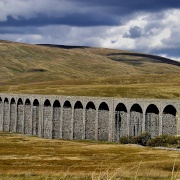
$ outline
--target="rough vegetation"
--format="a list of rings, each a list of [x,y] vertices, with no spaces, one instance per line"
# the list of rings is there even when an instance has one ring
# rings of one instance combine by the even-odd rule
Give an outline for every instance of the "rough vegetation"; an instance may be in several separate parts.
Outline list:
[[[123,136],[121,137],[119,142],[122,144],[136,144],[144,146],[159,147],[165,147],[176,148],[180,148],[180,137],[178,136],[172,136],[164,134],[162,135],[157,136],[153,138],[152,139],[150,133],[144,132],[137,136]]]
[[[121,179],[119,180],[138,179],[146,180],[155,179],[178,179],[180,176],[179,170],[180,164],[179,155],[178,151],[165,150],[139,146],[135,145],[123,145],[115,143],[98,142],[88,141],[71,141],[43,139],[35,137],[30,137],[18,134],[0,133],[0,179],[9,179],[18,180],[23,179],[33,180],[42,179],[53,180],[66,179],[70,180],[78,179],[89,180],[93,179],[96,180],[105,179],[110,180]]]
[[[151,135],[149,133],[145,132],[142,133],[138,136],[123,136],[121,137],[119,142],[122,144],[140,144],[138,145],[146,146],[147,144],[151,139]]]
[[[112,96],[116,97],[145,98],[167,98],[180,99],[180,63],[164,58],[148,55],[118,50],[97,48],[81,47],[74,47],[31,45],[4,41],[0,41],[0,92],[19,93],[26,93],[67,95],[90,96]]]
[[[157,137],[153,138],[147,142],[147,145],[153,147],[159,147],[157,146],[166,147],[171,147],[180,148],[180,137],[172,136],[165,135],[161,135],[159,136],[155,136]]]

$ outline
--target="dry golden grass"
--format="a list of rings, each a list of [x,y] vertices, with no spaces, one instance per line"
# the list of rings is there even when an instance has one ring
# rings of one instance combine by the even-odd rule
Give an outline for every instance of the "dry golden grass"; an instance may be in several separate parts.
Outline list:
[[[85,81],[87,80],[76,80],[50,81],[39,83],[33,83],[19,82],[15,81],[10,84],[1,84],[0,88],[0,92],[10,93],[41,94],[48,94],[65,95],[70,96],[68,95],[81,96],[102,96],[107,97],[142,98],[159,98],[180,99],[180,75],[158,75],[128,76],[113,77],[91,80]]]
[[[66,49],[16,43],[4,41],[0,41],[0,92],[11,93],[49,94],[66,95],[91,96],[122,97],[137,98],[167,98],[180,99],[180,66],[176,65],[170,64],[164,60],[158,60],[151,57],[142,57],[126,55],[122,55],[121,53],[127,53],[127,51],[97,48],[90,48]]]
[[[179,170],[180,166],[180,155],[179,151],[175,151],[155,149],[132,145],[122,145],[114,143],[93,142],[81,141],[48,140],[35,137],[29,137],[18,134],[0,133],[0,179],[49,179],[107,179],[109,180],[116,179],[171,179],[180,178],[180,174]]]

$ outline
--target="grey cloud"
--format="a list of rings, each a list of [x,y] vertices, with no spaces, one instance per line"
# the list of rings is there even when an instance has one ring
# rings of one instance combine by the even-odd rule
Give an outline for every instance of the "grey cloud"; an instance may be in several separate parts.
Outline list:
[[[0,19],[6,23],[1,22],[0,25],[2,26],[15,25],[13,26],[22,25],[37,26],[38,24],[42,25],[51,24],[56,24],[74,26],[88,26],[107,25],[111,26],[115,25],[119,25],[122,18],[127,15],[139,12],[157,12],[162,11],[166,9],[173,8],[180,8],[180,1],[174,0],[153,0],[149,1],[139,0],[135,1],[129,0],[124,1],[114,0],[108,1],[110,0],[66,0],[68,1],[60,0],[13,0],[5,0],[0,2],[0,6],[2,6],[2,10],[0,7]]]
[[[142,31],[140,27],[136,26],[132,27],[131,27],[128,32],[123,35],[123,37],[128,38],[132,38],[133,39],[138,38],[142,36]]]
[[[135,46],[134,50],[145,52],[163,54],[163,52],[156,52],[157,50],[153,49],[149,43],[149,38],[158,35],[165,28],[169,26],[163,23],[161,19],[165,19],[165,11],[173,8],[180,9],[180,1],[176,0],[153,0],[149,1],[141,0],[128,0],[124,1],[120,0],[12,0],[0,0],[0,38],[3,39],[7,38],[10,40],[32,43],[51,43],[56,44],[79,45],[100,46],[103,40],[109,38],[109,41],[112,46],[118,43],[118,33],[114,37],[110,35],[111,31],[106,27],[113,28],[119,26],[128,24],[129,20],[136,20],[137,16],[151,14],[148,18],[148,22],[142,29],[140,25],[134,25],[125,33],[120,31],[119,36],[129,38],[130,41],[135,41]],[[166,49],[169,54],[172,55],[172,53],[179,54],[175,46],[180,46],[180,42],[178,41],[179,35],[179,31],[170,30],[172,33],[171,37],[161,40],[163,45],[162,49]],[[168,51],[168,49],[175,49],[172,51]],[[56,27],[55,30],[52,28]]]
[[[130,0],[123,1],[121,0],[77,0],[75,1],[78,5],[82,5],[83,7],[87,6],[91,6],[96,7],[96,6],[101,7],[108,7],[107,12],[111,12],[113,14],[119,14],[123,15],[124,14],[128,14],[139,11],[148,12],[159,12],[166,9],[175,8],[179,8],[180,6],[180,1],[176,0],[170,0],[172,1],[166,0],[153,0],[149,1],[139,0],[134,1]],[[71,2],[75,2],[73,1],[75,0],[71,0]]]
[[[37,34],[41,32],[36,28],[34,27],[27,27],[29,26],[25,27],[15,27],[9,26],[7,27],[1,27],[0,30],[0,34]]]
[[[119,19],[110,17],[105,14],[92,14],[86,13],[84,14],[77,13],[73,14],[69,14],[64,17],[50,17],[46,15],[40,14],[39,13],[38,17],[29,19],[20,18],[16,20],[10,16],[7,17],[7,21],[3,22],[0,23],[0,27],[15,26],[13,27],[28,26],[37,26],[58,25],[80,26],[101,26],[106,25],[111,26],[115,25],[120,24]],[[86,16],[86,18],[83,17]]]

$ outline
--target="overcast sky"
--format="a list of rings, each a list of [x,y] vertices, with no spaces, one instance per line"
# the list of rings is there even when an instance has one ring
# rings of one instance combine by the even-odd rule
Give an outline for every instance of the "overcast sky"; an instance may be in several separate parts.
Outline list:
[[[36,44],[37,43],[45,43],[67,45],[90,46],[111,48],[127,50],[160,55],[171,58],[176,60],[180,60],[180,0],[0,0],[0,39]]]

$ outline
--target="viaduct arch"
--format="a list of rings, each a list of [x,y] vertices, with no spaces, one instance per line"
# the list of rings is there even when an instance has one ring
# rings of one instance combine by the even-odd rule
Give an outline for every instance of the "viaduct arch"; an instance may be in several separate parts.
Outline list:
[[[15,94],[0,94],[0,131],[16,132],[52,139],[85,139],[91,140],[114,141],[118,142],[121,136],[127,135],[136,136],[143,132],[149,132],[152,137],[163,134],[174,135],[180,135],[180,100],[141,99],[113,98],[77,97],[55,96]]]

